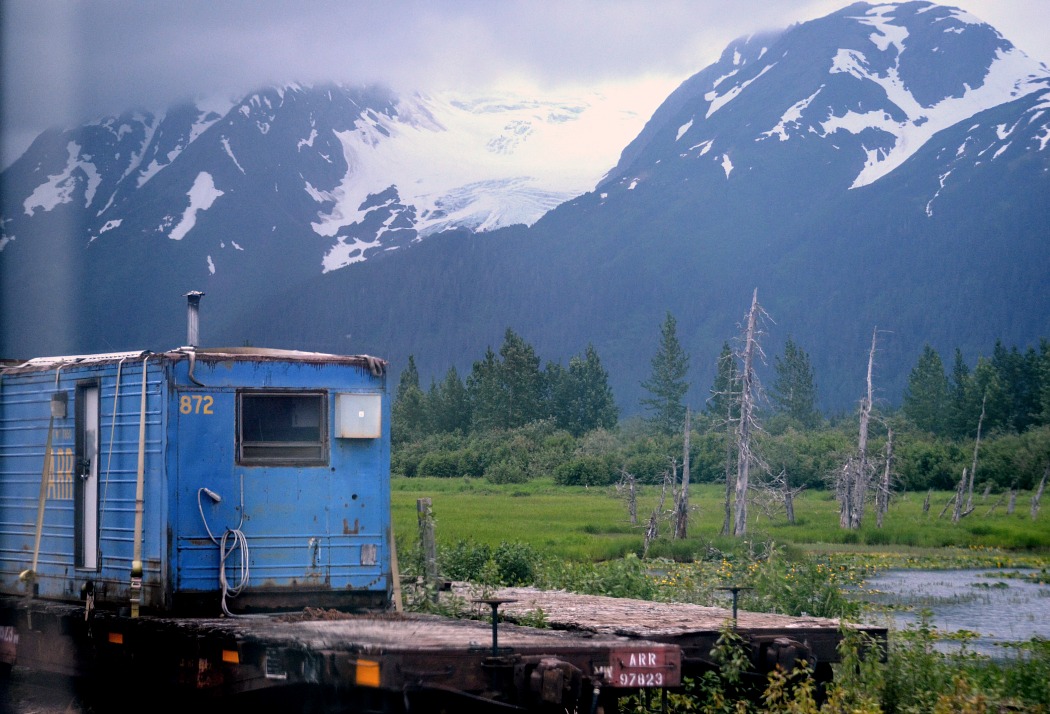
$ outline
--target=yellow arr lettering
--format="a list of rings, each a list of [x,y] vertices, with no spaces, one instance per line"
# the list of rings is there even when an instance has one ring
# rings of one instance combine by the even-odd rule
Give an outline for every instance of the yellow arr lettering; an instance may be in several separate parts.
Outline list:
[[[73,450],[69,448],[52,449],[52,467],[48,485],[47,499],[70,500],[74,495],[74,481],[73,477],[74,457]]]

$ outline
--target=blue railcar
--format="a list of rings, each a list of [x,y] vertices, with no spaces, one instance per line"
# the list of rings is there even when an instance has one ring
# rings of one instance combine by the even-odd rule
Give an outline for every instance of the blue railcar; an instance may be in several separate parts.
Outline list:
[[[0,594],[29,594],[42,599],[89,602],[161,613],[208,613],[301,608],[305,605],[344,608],[387,606],[391,585],[389,482],[389,408],[384,361],[375,358],[252,348],[209,349],[185,348],[162,353],[134,352],[35,359],[3,369],[0,379]]]

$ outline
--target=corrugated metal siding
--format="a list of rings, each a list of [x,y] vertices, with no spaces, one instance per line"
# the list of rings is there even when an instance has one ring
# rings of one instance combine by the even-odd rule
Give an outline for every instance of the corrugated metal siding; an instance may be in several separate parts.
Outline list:
[[[142,382],[142,361],[128,358],[121,368],[121,381],[117,395],[117,364],[66,366],[59,370],[56,388],[56,369],[4,375],[0,396],[0,550],[0,588],[5,592],[24,592],[17,575],[32,564],[41,478],[49,422],[51,394],[60,389],[68,394],[67,416],[54,421],[52,429],[52,472],[45,507],[38,568],[39,593],[41,597],[60,598],[78,597],[80,587],[87,578],[93,580],[101,597],[126,598],[132,557],[138,441]],[[78,381],[100,378],[99,462],[100,568],[97,572],[74,568],[73,454],[75,435],[74,394]],[[164,369],[150,363],[147,383],[146,506],[144,517],[144,581],[147,599],[162,595],[163,473]]]

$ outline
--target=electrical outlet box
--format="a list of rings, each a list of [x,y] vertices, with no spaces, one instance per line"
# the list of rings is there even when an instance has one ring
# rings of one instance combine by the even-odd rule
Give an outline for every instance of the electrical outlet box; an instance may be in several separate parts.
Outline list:
[[[382,396],[378,394],[337,393],[335,401],[335,438],[380,438],[382,429]]]

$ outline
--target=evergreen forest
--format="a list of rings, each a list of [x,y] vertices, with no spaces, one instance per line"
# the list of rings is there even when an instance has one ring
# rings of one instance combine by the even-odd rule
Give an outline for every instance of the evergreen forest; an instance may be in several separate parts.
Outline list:
[[[873,332],[869,368],[869,398],[859,384],[855,412],[829,416],[818,411],[820,374],[815,374],[805,347],[788,338],[781,354],[760,357],[773,369],[768,385],[746,377],[741,339],[727,340],[714,360],[716,375],[703,404],[686,403],[693,357],[683,350],[674,316],[668,312],[653,346],[651,364],[636,415],[622,419],[599,354],[590,346],[564,364],[543,361],[532,345],[508,327],[499,350],[487,349],[465,376],[451,366],[442,380],[422,385],[412,357],[399,376],[392,411],[392,472],[395,477],[475,478],[494,483],[521,483],[542,477],[567,485],[601,486],[626,482],[643,484],[678,483],[681,474],[694,483],[724,483],[729,491],[744,457],[750,466],[749,492],[774,491],[782,496],[805,489],[842,489],[841,474],[859,462],[867,472],[860,497],[875,501],[901,491],[958,491],[960,503],[972,503],[975,490],[984,496],[1039,489],[1050,470],[1050,340],[1025,349],[997,342],[971,367],[959,349],[945,358],[927,345],[912,368],[897,408],[878,398],[877,374],[879,333]],[[747,405],[748,430],[742,429],[741,405]],[[746,456],[741,458],[741,434],[748,435]]]

